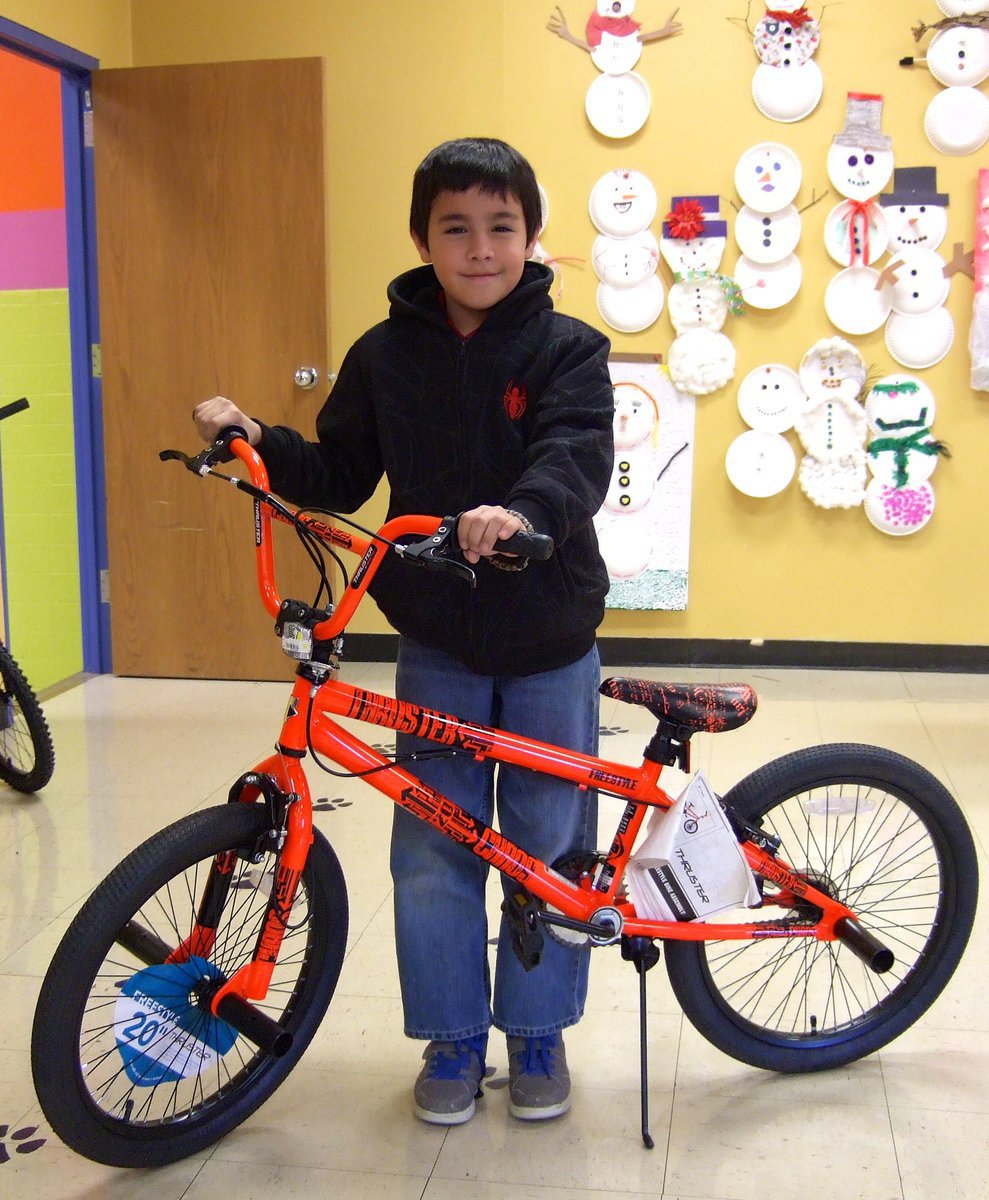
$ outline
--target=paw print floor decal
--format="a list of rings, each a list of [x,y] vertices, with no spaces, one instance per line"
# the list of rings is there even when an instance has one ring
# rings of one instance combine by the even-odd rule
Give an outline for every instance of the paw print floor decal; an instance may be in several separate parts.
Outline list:
[[[34,1136],[39,1128],[35,1126],[26,1126],[11,1132],[8,1124],[1,1124],[0,1129],[0,1167],[10,1161],[12,1153],[21,1153],[26,1154],[34,1152],[46,1143],[46,1138],[38,1138]],[[8,1149],[8,1141],[13,1144]]]

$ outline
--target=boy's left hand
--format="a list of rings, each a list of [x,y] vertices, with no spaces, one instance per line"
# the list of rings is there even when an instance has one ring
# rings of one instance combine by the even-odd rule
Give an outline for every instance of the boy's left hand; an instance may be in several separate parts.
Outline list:
[[[488,557],[501,552],[498,547],[501,542],[524,528],[522,520],[502,507],[482,505],[461,515],[458,525],[458,538],[462,552],[469,563],[477,563],[481,557]]]

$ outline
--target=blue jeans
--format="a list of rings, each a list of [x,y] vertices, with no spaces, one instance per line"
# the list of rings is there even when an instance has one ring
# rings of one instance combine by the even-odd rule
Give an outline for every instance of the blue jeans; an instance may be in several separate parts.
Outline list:
[[[499,934],[492,1006],[485,894],[488,864],[403,809],[395,807],[391,851],[398,961],[407,1037],[434,1040],[456,1040],[485,1033],[492,1024],[512,1036],[541,1036],[578,1022],[586,996],[589,950],[566,947],[545,936],[541,964],[527,972],[515,956],[504,921]],[[571,666],[519,678],[477,675],[448,656],[402,638],[396,677],[397,697],[468,720],[592,754],[597,753],[600,662],[596,647]],[[490,826],[497,798],[498,827],[504,836],[551,865],[563,853],[596,847],[597,796],[566,782],[461,754],[451,758],[426,758],[408,766],[422,780]],[[399,734],[397,752],[439,748],[438,744]]]

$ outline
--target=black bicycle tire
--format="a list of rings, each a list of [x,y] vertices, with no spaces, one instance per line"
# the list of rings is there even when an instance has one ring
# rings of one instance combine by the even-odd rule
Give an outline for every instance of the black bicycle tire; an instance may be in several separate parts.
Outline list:
[[[4,694],[10,698],[14,706],[14,721],[18,710],[23,717],[31,742],[34,759],[30,769],[25,770],[4,752],[4,732],[0,729],[0,778],[16,790],[28,793],[39,791],[50,781],[54,768],[54,749],[49,726],[39,702],[18,664],[4,644],[0,641],[0,672]]]
[[[931,773],[910,759],[877,747],[837,744],[796,751],[755,770],[724,795],[725,803],[746,820],[776,833],[771,815],[782,825],[783,805],[818,787],[840,816],[839,789],[872,789],[873,813],[882,813],[878,789],[889,799],[889,819],[902,818],[900,840],[929,835],[930,848],[915,843],[916,862],[887,869],[890,902],[907,914],[911,899],[896,872],[930,872],[933,861],[939,875],[928,936],[922,942],[907,919],[897,927],[875,907],[875,921],[889,924],[873,930],[904,954],[917,939],[916,962],[894,973],[884,996],[886,975],[876,976],[844,943],[775,938],[755,942],[665,943],[668,976],[685,1015],[703,1036],[731,1057],[757,1067],[789,1074],[840,1067],[882,1048],[915,1022],[939,996],[959,963],[973,925],[978,893],[977,857],[972,836],[953,797]],[[858,1017],[823,1028],[811,1021],[812,992],[829,969],[840,980],[857,981],[860,988],[874,989],[875,1003]],[[740,1009],[755,996],[754,980],[769,988],[769,978],[796,983],[795,999],[775,1000],[771,1015],[781,1025],[784,1010],[792,1028],[769,1027],[766,1015],[756,1020]],[[797,868],[807,865],[793,859],[799,839],[795,832],[778,853]],[[879,833],[871,843],[862,835],[861,854],[878,857]],[[828,847],[826,839],[806,837],[811,854]],[[729,968],[742,967],[734,984],[727,979]],[[797,1029],[795,1013],[803,1012],[804,1029]],[[837,817],[832,853],[839,851]],[[858,888],[864,898],[873,880]],[[823,975],[811,978],[819,964]]]
[[[184,1117],[168,1104],[163,1118],[145,1122],[131,1121],[132,1106],[124,1119],[110,1114],[95,1101],[81,1062],[85,1045],[88,1071],[107,1071],[125,1087],[123,1063],[113,1045],[113,1019],[102,1015],[103,1031],[88,1030],[87,1003],[105,994],[104,1011],[120,993],[105,973],[109,954],[125,954],[115,942],[118,933],[155,896],[169,884],[226,849],[253,847],[270,824],[264,805],[230,804],[191,814],[151,837],[122,861],[92,893],[62,939],[40,989],[32,1033],[31,1060],[36,1093],[52,1129],[70,1148],[95,1161],[118,1167],[162,1166],[206,1149],[252,1114],[287,1077],[315,1033],[332,998],[346,948],[348,918],[346,888],[337,858],[323,835],[316,829],[300,888],[306,904],[306,943],[298,983],[286,982],[292,989],[279,1020],[293,1035],[292,1047],[281,1057],[273,1057],[244,1042],[253,1060],[243,1063],[243,1048],[233,1060],[238,1072],[212,1095],[202,1094],[201,1110]],[[254,949],[255,937],[243,935],[236,956],[245,961]],[[199,1086],[198,1077],[192,1086],[195,1105]],[[253,888],[260,906],[261,888]],[[238,861],[246,874],[252,867]]]

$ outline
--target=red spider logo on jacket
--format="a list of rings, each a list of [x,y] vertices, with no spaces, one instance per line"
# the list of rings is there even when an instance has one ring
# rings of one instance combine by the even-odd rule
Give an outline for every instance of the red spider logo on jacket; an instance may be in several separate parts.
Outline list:
[[[514,421],[520,419],[526,411],[527,405],[527,389],[522,385],[511,382],[504,393],[503,400],[505,410],[509,418]]]

